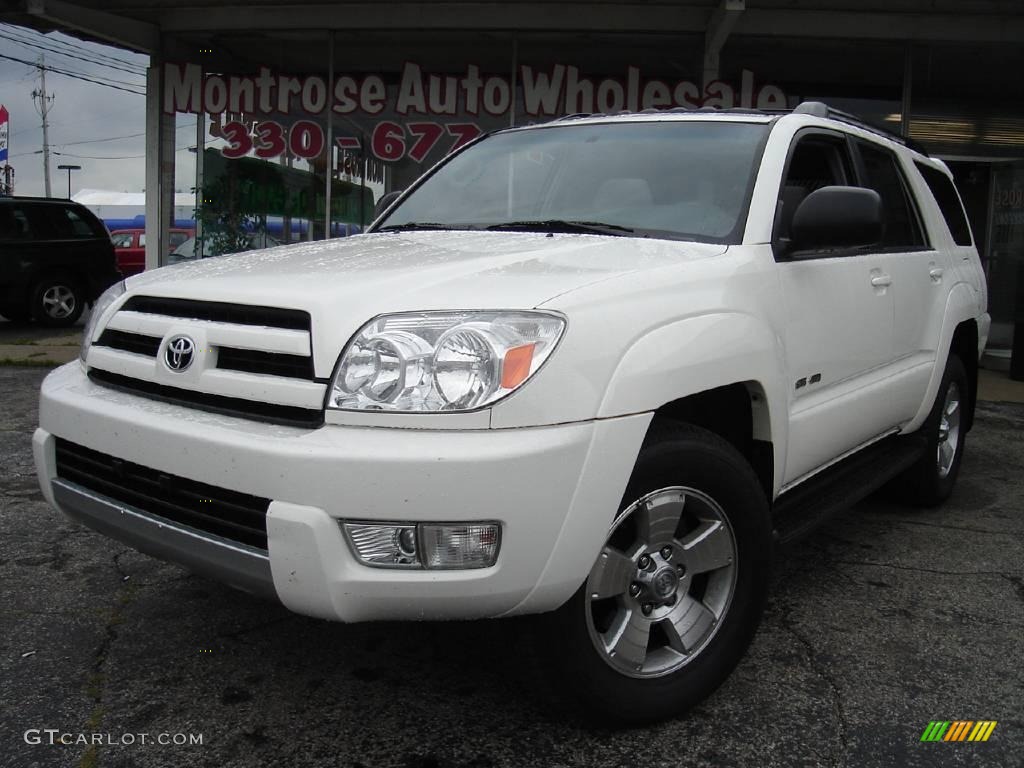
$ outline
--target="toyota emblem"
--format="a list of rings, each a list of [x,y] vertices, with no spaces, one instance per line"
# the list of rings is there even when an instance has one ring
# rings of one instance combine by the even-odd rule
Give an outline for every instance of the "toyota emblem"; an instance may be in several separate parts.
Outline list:
[[[170,370],[177,372],[183,372],[191,366],[195,355],[195,343],[190,337],[183,335],[177,335],[169,339],[165,349],[164,357],[165,363]]]

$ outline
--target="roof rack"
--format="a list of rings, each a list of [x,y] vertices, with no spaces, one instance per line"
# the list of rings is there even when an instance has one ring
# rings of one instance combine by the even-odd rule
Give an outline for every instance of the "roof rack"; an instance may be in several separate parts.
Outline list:
[[[591,118],[614,117],[636,115],[665,114],[732,114],[770,116],[785,114],[786,110],[766,110],[737,107],[725,108],[708,106],[700,107],[674,107],[665,109],[647,108],[639,111],[621,110],[611,113],[587,113],[583,112],[570,114],[555,118],[550,122],[560,122]]]
[[[791,111],[792,114],[803,114],[825,119],[832,119],[846,123],[898,142],[924,156],[928,156],[926,149],[913,139],[868,122],[852,114],[833,108],[822,102],[808,101],[800,104]],[[645,109],[638,112],[623,110],[613,113],[575,113],[555,118],[552,122],[574,121],[582,119],[663,113],[672,114],[741,114],[771,116],[789,114],[790,110],[772,110],[736,107],[730,108],[708,107],[675,107],[666,109]]]
[[[833,108],[822,102],[809,101],[802,103],[792,110],[792,114],[802,114],[825,119],[832,119],[852,125],[901,143],[908,148],[926,156],[929,154],[922,145],[910,138],[868,122],[852,114]]]

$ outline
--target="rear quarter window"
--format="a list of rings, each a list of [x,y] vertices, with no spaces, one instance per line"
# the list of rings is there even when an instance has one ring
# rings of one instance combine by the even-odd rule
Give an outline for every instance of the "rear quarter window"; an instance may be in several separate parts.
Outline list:
[[[956,245],[969,246],[973,244],[972,234],[959,196],[951,179],[938,169],[915,161],[915,166],[921,174],[933,196],[944,218]]]

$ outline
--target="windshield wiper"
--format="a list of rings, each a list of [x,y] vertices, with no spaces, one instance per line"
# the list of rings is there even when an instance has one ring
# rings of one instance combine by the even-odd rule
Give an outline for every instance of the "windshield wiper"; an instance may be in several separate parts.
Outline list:
[[[377,232],[392,231],[434,230],[446,230],[459,228],[452,225],[434,222],[406,222],[408,223],[393,225],[388,225],[378,228]]]
[[[628,227],[601,222],[553,219],[546,220],[529,220],[504,222],[487,226],[486,230],[501,231],[527,231],[573,233],[594,233],[618,236],[634,234],[635,230]]]

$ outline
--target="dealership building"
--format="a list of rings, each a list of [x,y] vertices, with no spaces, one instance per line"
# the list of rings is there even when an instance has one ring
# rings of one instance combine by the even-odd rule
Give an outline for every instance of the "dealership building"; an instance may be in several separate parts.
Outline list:
[[[43,30],[57,29],[150,55],[146,109],[147,265],[158,266],[166,257],[176,187],[197,187],[197,227],[206,253],[212,255],[240,229],[273,225],[282,240],[315,239],[346,233],[371,219],[374,203],[386,191],[404,187],[439,158],[482,132],[584,112],[709,107],[783,110],[805,100],[822,101],[918,141],[930,154],[945,159],[955,174],[989,277],[994,346],[1009,346],[1014,318],[1024,310],[1024,9],[1018,0],[702,0],[687,2],[418,1],[318,2],[115,0],[8,0],[0,6],[0,20]],[[194,156],[175,152],[175,127],[183,114],[195,119]]]

